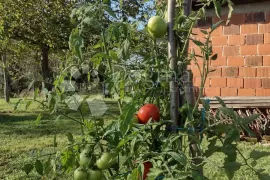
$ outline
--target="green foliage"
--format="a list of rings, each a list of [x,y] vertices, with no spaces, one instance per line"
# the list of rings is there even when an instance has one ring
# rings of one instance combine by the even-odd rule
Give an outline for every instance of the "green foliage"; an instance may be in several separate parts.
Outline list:
[[[257,116],[244,118],[240,117],[219,98],[217,99],[221,105],[216,115],[211,113],[208,101],[202,101],[204,109],[199,109],[199,103],[205,81],[208,74],[210,61],[217,59],[217,55],[212,53],[211,33],[220,25],[221,21],[211,27],[210,31],[202,31],[205,35],[205,44],[191,37],[192,29],[197,20],[205,17],[205,8],[213,2],[218,16],[220,17],[222,1],[214,0],[209,1],[202,1],[202,8],[196,12],[192,12],[188,17],[183,15],[183,6],[181,6],[176,18],[174,27],[178,44],[178,52],[177,61],[184,66],[179,68],[183,68],[198,57],[195,53],[187,54],[186,50],[190,39],[202,50],[203,65],[201,69],[202,80],[200,95],[195,105],[185,103],[179,110],[181,114],[181,122],[179,127],[175,127],[169,119],[169,99],[167,95],[170,90],[168,86],[159,86],[158,83],[165,82],[172,77],[182,77],[185,72],[171,72],[169,67],[167,53],[167,46],[163,39],[159,42],[153,40],[145,30],[138,30],[135,22],[128,23],[125,12],[128,8],[123,0],[117,5],[122,8],[123,12],[118,11],[110,6],[108,2],[98,2],[82,3],[72,11],[71,17],[77,26],[69,35],[70,57],[61,71],[58,79],[54,81],[55,91],[47,92],[48,96],[46,102],[41,102],[51,114],[59,114],[79,123],[81,127],[81,135],[76,139],[71,133],[67,133],[68,144],[63,150],[56,153],[55,160],[47,172],[40,161],[35,161],[35,169],[40,174],[46,173],[45,177],[50,174],[50,170],[57,174],[66,173],[73,173],[75,169],[99,170],[108,179],[139,179],[149,169],[148,179],[162,178],[167,179],[206,179],[197,169],[203,168],[214,153],[219,152],[224,155],[223,167],[229,179],[233,178],[235,172],[245,165],[253,171],[258,172],[248,164],[247,158],[236,148],[240,138],[240,132],[242,128],[251,133],[248,124],[257,118]],[[61,85],[65,71],[69,71],[73,67],[80,67],[84,64],[89,64],[101,74],[105,74],[103,83],[107,83],[110,92],[118,102],[120,115],[108,124],[98,123],[96,118],[103,117],[94,117],[94,113],[84,108],[83,104],[88,101],[90,97],[86,97],[81,100],[74,94],[68,94],[64,97],[65,90]],[[150,121],[146,124],[137,124],[130,126],[137,111],[144,103],[155,103],[161,110],[161,120],[157,122]],[[79,156],[86,149],[91,160],[87,167],[80,167]],[[113,154],[109,161],[102,166],[98,158],[105,152]],[[76,108],[70,108],[72,101],[67,101],[68,97],[75,99]],[[144,166],[145,162],[151,163],[153,167],[148,169]],[[207,142],[207,150],[201,145],[202,139]],[[71,117],[67,112],[71,109],[77,116]],[[236,162],[238,156],[244,159],[243,163]],[[174,128],[175,133],[169,133],[170,128]],[[184,86],[184,82],[178,82],[178,86]],[[134,90],[130,92],[126,91],[127,87]],[[96,37],[92,38],[86,37],[90,34]],[[32,170],[28,166],[26,173]],[[132,17],[134,12],[128,11]],[[228,0],[229,5],[230,9],[232,3]],[[117,19],[119,15],[122,19]],[[55,168],[61,165],[59,169]]]

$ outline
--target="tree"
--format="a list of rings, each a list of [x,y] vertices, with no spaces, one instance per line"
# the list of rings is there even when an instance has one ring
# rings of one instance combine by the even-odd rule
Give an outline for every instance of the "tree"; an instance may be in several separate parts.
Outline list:
[[[7,36],[12,39],[25,42],[39,47],[42,55],[41,60],[41,65],[43,80],[47,80],[46,87],[51,88],[49,80],[52,80],[52,74],[51,70],[49,66],[49,50],[52,49],[60,50],[69,48],[67,43],[69,35],[73,26],[70,21],[69,14],[73,6],[73,2],[64,0],[48,1],[50,0],[39,1],[41,0],[27,0],[23,1],[17,0],[13,1],[9,0],[7,1],[1,0],[0,3],[4,7],[0,14],[7,28]]]

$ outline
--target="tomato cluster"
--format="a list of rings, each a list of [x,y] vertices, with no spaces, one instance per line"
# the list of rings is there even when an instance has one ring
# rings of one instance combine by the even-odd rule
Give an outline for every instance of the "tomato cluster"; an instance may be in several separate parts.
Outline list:
[[[95,164],[97,168],[93,169],[90,167],[95,167],[93,162],[95,159],[90,155],[89,154],[87,150],[83,150],[80,154],[80,158],[79,161],[80,167],[75,170],[74,173],[74,180],[100,180],[104,177],[103,176],[102,170],[108,169],[109,168],[116,163],[116,156],[112,155],[111,153],[105,152],[102,155],[95,163]]]

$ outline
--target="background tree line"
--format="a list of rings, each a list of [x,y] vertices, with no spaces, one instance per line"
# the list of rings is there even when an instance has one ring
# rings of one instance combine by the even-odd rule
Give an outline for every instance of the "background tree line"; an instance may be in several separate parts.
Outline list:
[[[76,19],[74,8],[82,6],[83,4],[96,2],[90,0],[86,1],[48,0],[13,0],[0,0],[0,52],[1,58],[0,69],[0,97],[4,95],[8,103],[9,97],[19,95],[23,90],[28,88],[30,82],[34,80],[37,82],[43,82],[47,89],[51,90],[53,80],[59,69],[64,66],[64,59],[69,57],[70,51],[68,41],[73,28],[75,28],[80,23],[80,19]],[[149,14],[153,12],[153,1],[149,1],[149,5],[142,0],[102,0],[107,3],[109,8],[108,12],[112,12],[117,15],[114,17],[110,16],[104,17],[107,22],[122,20],[130,22],[135,19],[139,20],[143,23],[137,26],[141,29],[147,20]],[[86,58],[91,58],[86,54],[91,54],[89,47],[97,44],[100,37],[100,32],[94,27],[90,25],[85,32],[81,33],[84,38],[84,45],[83,47]],[[87,21],[85,25],[87,26]]]

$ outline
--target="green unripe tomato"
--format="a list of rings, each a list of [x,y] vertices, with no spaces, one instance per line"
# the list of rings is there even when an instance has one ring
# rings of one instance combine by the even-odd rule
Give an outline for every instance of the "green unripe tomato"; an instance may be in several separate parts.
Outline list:
[[[167,25],[163,18],[162,18],[159,16],[154,16],[150,18],[147,25],[149,34],[154,38],[160,38],[164,36],[166,34],[167,30]]]
[[[88,180],[101,180],[102,178],[102,174],[103,176],[102,171],[98,170],[90,170],[88,173]]]
[[[166,88],[170,87],[169,86],[169,82],[161,82],[161,87]]]
[[[88,173],[84,170],[81,168],[77,168],[74,172],[74,180],[87,180],[88,178]]]
[[[116,164],[116,162],[115,156],[107,152],[106,152],[104,153],[103,153],[101,157],[99,157],[101,158],[97,160],[96,164],[98,168],[102,170],[110,168],[115,162]]]
[[[90,164],[91,160],[91,158],[92,157],[88,156],[87,150],[83,150],[80,154],[79,164],[82,166],[86,166]]]

